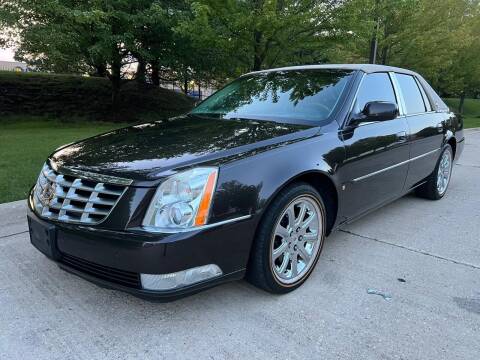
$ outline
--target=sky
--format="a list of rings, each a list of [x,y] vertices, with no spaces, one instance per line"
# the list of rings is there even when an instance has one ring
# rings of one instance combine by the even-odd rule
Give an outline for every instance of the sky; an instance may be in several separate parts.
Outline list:
[[[13,56],[14,58],[14,53],[12,49],[0,49],[0,61],[14,61]]]

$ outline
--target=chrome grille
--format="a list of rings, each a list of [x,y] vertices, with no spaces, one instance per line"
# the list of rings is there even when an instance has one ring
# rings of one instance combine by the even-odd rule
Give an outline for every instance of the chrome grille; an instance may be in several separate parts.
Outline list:
[[[55,171],[45,164],[41,171],[33,192],[33,205],[35,210],[38,215],[44,218],[72,223],[93,224],[97,224],[106,219],[126,189],[125,185],[106,183],[79,177],[76,175],[61,174]]]

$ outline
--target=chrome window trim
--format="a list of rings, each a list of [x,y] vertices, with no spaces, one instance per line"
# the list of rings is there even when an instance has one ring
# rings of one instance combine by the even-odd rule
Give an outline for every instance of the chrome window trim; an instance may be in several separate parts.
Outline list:
[[[346,121],[346,125],[347,125],[350,117],[351,117],[353,109],[357,99],[359,91],[367,74],[363,72],[362,73],[361,78],[358,85],[354,95],[352,103],[351,102],[350,107],[348,113],[348,117]]]
[[[365,179],[379,174],[390,170],[395,168],[406,164],[427,156],[437,152],[441,149],[436,149],[415,157],[401,162],[390,166],[371,173],[362,176],[354,179],[353,178],[352,182],[358,182]]]
[[[421,112],[405,115],[404,116],[408,118],[409,117],[424,115],[426,115],[431,114],[436,112],[434,111],[430,111],[428,112]]]
[[[248,219],[252,217],[252,215],[246,215],[222,221],[197,227],[185,228],[186,229],[178,228],[180,229],[168,228],[157,228],[153,226],[143,226],[139,228],[141,232],[156,233],[172,234],[179,233],[183,233],[199,231],[212,228],[219,226],[236,222]]]
[[[396,96],[399,109],[399,115],[401,116],[405,116],[406,114],[406,107],[402,91],[401,90],[398,80],[397,80],[395,72],[389,72],[389,74],[394,90]]]

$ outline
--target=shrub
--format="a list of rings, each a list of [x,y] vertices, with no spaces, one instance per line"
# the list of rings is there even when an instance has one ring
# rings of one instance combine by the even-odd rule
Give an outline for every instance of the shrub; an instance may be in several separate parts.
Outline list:
[[[61,118],[85,118],[93,120],[120,121],[135,121],[144,119],[145,117],[152,118],[171,116],[188,111],[193,105],[193,101],[185,95],[148,84],[144,84],[134,81],[125,81],[120,92],[120,105],[117,109],[113,109],[111,103],[111,87],[109,79],[68,75],[28,73],[0,72],[0,115],[16,115],[23,114],[41,116],[53,116]]]

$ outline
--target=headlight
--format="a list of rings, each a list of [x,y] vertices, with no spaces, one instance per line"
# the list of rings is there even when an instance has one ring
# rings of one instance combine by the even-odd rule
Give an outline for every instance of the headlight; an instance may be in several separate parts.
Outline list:
[[[170,177],[159,186],[146,214],[142,225],[147,228],[154,227],[156,231],[160,231],[171,232],[176,230],[192,228],[206,224],[216,184],[218,168],[197,168],[176,174]]]

